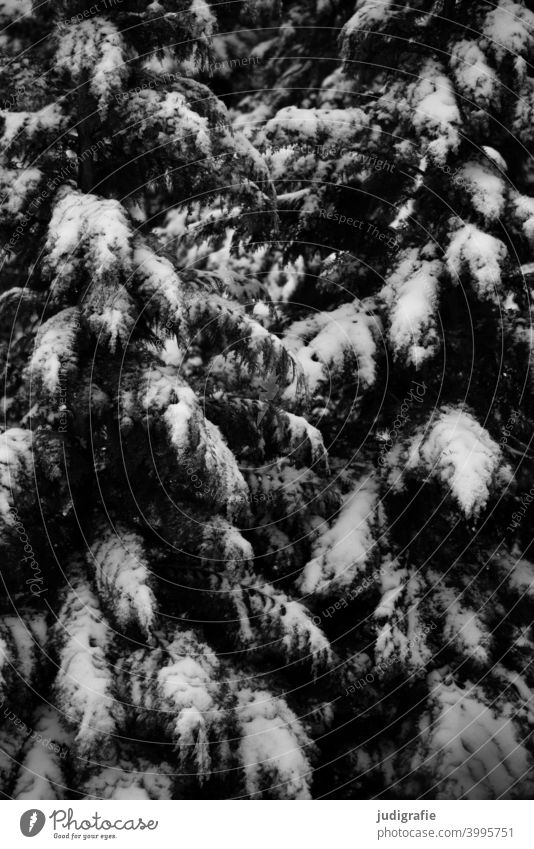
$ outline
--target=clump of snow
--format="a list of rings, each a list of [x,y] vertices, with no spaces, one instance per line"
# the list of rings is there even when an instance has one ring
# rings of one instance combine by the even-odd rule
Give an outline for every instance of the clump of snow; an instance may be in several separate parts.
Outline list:
[[[406,580],[408,576],[408,569],[400,568],[396,563],[391,565],[389,569],[383,571],[380,576],[381,586],[381,598],[379,603],[374,612],[374,617],[380,620],[392,617],[396,608],[396,603],[403,594],[406,587]]]
[[[80,192],[65,188],[59,192],[50,222],[45,247],[45,271],[53,275],[52,294],[59,296],[65,293],[76,278],[84,272],[91,275],[94,287],[128,277],[131,271],[132,262],[131,231],[124,209],[118,201]]]
[[[394,269],[387,279],[385,285],[380,294],[384,300],[389,312],[389,327],[388,336],[396,356],[403,356],[408,363],[417,367],[435,354],[439,343],[436,318],[440,276],[444,268],[440,260],[434,258],[436,251],[430,244],[422,248],[410,248],[402,252]]]
[[[417,431],[408,444],[404,452],[393,450],[388,456],[392,469],[389,476],[389,482],[395,488],[400,488],[405,474],[419,470],[427,474],[428,478],[436,478],[446,485],[466,516],[475,516],[486,506],[492,487],[509,480],[510,470],[503,464],[502,453],[499,446],[471,414],[461,408],[444,407],[431,425]],[[398,465],[404,458],[404,468]]]
[[[30,362],[29,370],[31,379],[36,379],[48,394],[52,395],[58,391],[60,382],[72,377],[77,369],[77,342],[80,325],[80,312],[78,307],[71,307],[57,313],[40,325],[36,338],[34,350]]]
[[[484,38],[482,44],[492,53],[496,60],[500,64],[511,55],[515,57],[528,58],[532,56],[534,45],[534,13],[523,5],[512,0],[499,0],[498,4],[488,12],[481,28],[481,33]]]
[[[164,413],[164,418],[168,428],[169,438],[176,452],[177,457],[181,464],[202,469],[205,479],[209,481],[215,500],[227,505],[230,516],[234,511],[232,505],[242,499],[242,503],[246,503],[248,488],[240,471],[233,453],[227,445],[219,428],[202,416],[195,398],[194,406],[189,405],[182,392],[178,403],[170,405]]]
[[[420,720],[420,743],[410,765],[411,769],[417,771],[423,767],[436,777],[435,799],[480,799],[512,798],[519,784],[531,770],[530,758],[516,731],[513,720],[514,708],[512,703],[499,705],[498,712],[485,696],[481,688],[466,681],[464,687],[438,672],[432,672],[428,679],[431,708]]]
[[[239,616],[239,626],[243,641],[248,647],[258,644],[258,636],[264,640],[264,645],[272,649],[279,649],[286,662],[310,660],[313,672],[326,668],[332,660],[332,650],[329,642],[320,628],[313,622],[309,612],[302,604],[289,598],[286,594],[269,584],[254,577],[249,578],[242,570],[236,574],[238,584],[228,579],[223,587],[228,593]]]
[[[165,649],[138,649],[121,662],[121,684],[125,691],[125,699],[147,717],[148,724],[163,730],[175,744],[182,769],[186,769],[188,764],[193,764],[201,781],[211,773],[215,744],[221,732],[222,712],[217,703],[217,688],[216,679],[219,669],[219,663],[213,651],[205,644],[200,642],[192,631],[177,631]]]
[[[282,700],[265,691],[254,691],[248,687],[237,691],[236,717],[240,728],[239,758],[244,770],[247,796],[259,799],[266,790],[271,798],[290,799],[310,799],[311,766],[305,753],[305,747],[311,746],[301,722]]]
[[[28,206],[30,200],[33,200],[38,193],[38,189],[44,175],[40,169],[33,167],[22,170],[4,168],[0,165],[0,220],[12,222],[19,219]],[[29,215],[33,212],[34,203],[29,206]]]
[[[374,613],[379,625],[375,646],[375,660],[378,665],[383,663],[395,675],[400,667],[408,674],[423,670],[432,658],[432,651],[428,641],[428,635],[433,626],[424,622],[421,608],[424,595],[424,585],[418,574],[410,574],[409,568],[401,568],[395,560],[385,569],[381,569],[381,600]]]
[[[457,173],[455,179],[470,196],[473,207],[488,222],[496,221],[502,216],[506,199],[506,187],[504,181],[495,169],[484,163],[475,161],[470,161],[461,166]]]
[[[534,564],[524,559],[511,559],[507,565],[511,566],[508,576],[510,586],[520,593],[534,598]]]
[[[244,538],[236,527],[220,516],[214,516],[212,520],[204,525],[200,550],[203,564],[218,563],[218,570],[223,568],[220,564],[224,562],[224,569],[229,570],[233,573],[242,569],[245,564],[249,564],[254,556],[252,545]]]
[[[113,678],[106,656],[112,639],[112,632],[103,616],[97,599],[82,573],[73,570],[69,590],[54,627],[55,637],[59,646],[59,664],[55,684],[59,705],[67,721],[76,727],[75,741],[81,754],[97,756],[101,755],[103,746],[109,744],[109,737],[117,733],[117,725],[123,718],[122,706],[113,697]]]
[[[353,107],[341,109],[300,108],[295,106],[288,106],[278,111],[276,115],[267,122],[259,140],[269,142],[278,146],[290,146],[292,142],[302,143],[307,142],[312,145],[317,145],[330,143],[343,146],[352,143],[368,122],[368,117],[361,109]]]
[[[479,229],[476,225],[469,223],[463,225],[453,233],[445,254],[446,266],[454,282],[458,283],[459,279],[464,271],[468,272],[480,297],[498,303],[501,283],[501,273],[502,267],[508,254],[505,244],[499,239]]]
[[[0,435],[0,515],[7,526],[11,527],[16,524],[16,519],[11,511],[15,505],[15,497],[25,485],[29,478],[33,466],[32,449],[32,435],[31,431],[18,428],[10,428]]]
[[[139,131],[127,144],[131,144],[131,150],[139,154],[139,148],[153,151],[155,140],[167,148],[171,138],[174,146],[170,152],[187,159],[202,159],[209,156],[212,151],[212,135],[209,118],[191,109],[185,96],[179,91],[157,91],[149,89],[145,89],[131,93],[122,105],[124,119],[128,125],[139,127]]]
[[[142,759],[130,761],[121,758],[120,764],[107,767],[89,778],[83,787],[85,798],[138,800],[167,800],[173,798],[173,774],[175,770],[166,762],[154,764]]]
[[[120,343],[125,349],[129,343],[137,321],[137,307],[124,285],[116,283],[95,282],[82,303],[82,311],[87,319],[90,328],[98,338],[99,344],[105,342],[112,352],[116,350]]]
[[[534,198],[514,192],[511,195],[511,206],[512,212],[520,224],[524,234],[530,245],[534,247]]]
[[[139,244],[134,252],[133,259],[136,270],[135,275],[139,282],[139,293],[143,299],[148,314],[156,317],[160,325],[176,328],[183,321],[184,303],[184,292],[179,276],[170,262],[165,258],[156,255],[148,246]]]
[[[501,90],[501,85],[493,69],[488,63],[484,53],[476,41],[462,39],[454,44],[454,48],[450,58],[450,65],[459,94],[469,103],[473,103],[480,108],[487,109],[491,106],[497,106]]]
[[[55,68],[68,74],[75,86],[82,85],[88,76],[90,91],[97,100],[99,109],[106,111],[113,97],[121,93],[129,72],[125,42],[117,27],[110,21],[99,15],[81,21],[60,32],[58,39],[58,46],[54,60]]]
[[[356,300],[351,303],[345,304],[330,312],[323,311],[312,314],[306,318],[292,323],[284,333],[283,342],[302,368],[310,394],[315,393],[320,383],[332,380],[335,372],[342,372],[345,366],[356,360],[358,379],[364,387],[372,386],[376,376],[375,356],[376,352],[375,335],[377,331],[376,323],[372,317],[367,314],[360,301]]]
[[[374,547],[373,530],[378,495],[376,483],[370,479],[365,479],[355,490],[345,497],[343,505],[331,527],[322,534],[314,544],[312,550],[313,557],[306,565],[299,580],[299,588],[303,594],[328,592],[335,588],[350,586],[363,569]]]
[[[126,346],[136,322],[136,307],[124,284],[129,284],[132,268],[132,233],[123,206],[117,201],[66,189],[59,192],[50,223],[45,250],[44,272],[54,276],[51,286],[52,298],[60,301],[75,282],[90,274],[90,287],[81,302],[81,309],[93,332],[107,342],[111,350],[115,350],[119,342]]]
[[[468,658],[475,663],[483,665],[487,664],[490,658],[491,635],[486,627],[485,627],[478,611],[462,606],[461,600],[454,597],[452,593],[448,601],[443,632],[443,638],[449,646],[453,646],[464,658]]]
[[[391,8],[393,4],[393,0],[357,0],[354,14],[344,26],[343,34],[349,37],[356,31],[361,29],[368,30],[376,26],[376,24],[381,24],[388,20],[391,14]]]
[[[33,4],[32,0],[0,0],[0,21],[4,24],[9,21],[9,22],[22,20],[32,15],[33,8]]]
[[[60,721],[60,716],[57,710],[48,706],[41,706],[34,714],[32,720],[32,728],[41,738],[29,742],[25,747],[23,756],[13,794],[14,798],[32,800],[40,799],[47,800],[63,799],[63,791],[66,785],[66,778],[62,769],[62,755],[72,742],[72,734],[66,730]]]
[[[156,615],[156,601],[150,585],[150,574],[142,540],[137,534],[118,528],[113,529],[107,527],[97,528],[97,537],[90,547],[88,555],[89,565],[95,569],[97,584],[100,593],[114,613],[120,626],[125,626],[135,623],[149,635]]]
[[[68,119],[60,104],[53,102],[36,111],[0,111],[0,114],[4,121],[4,127],[1,139],[3,151],[6,152],[8,148],[30,143],[37,137],[42,144],[48,139],[55,140],[62,130],[66,128]]]
[[[279,421],[276,432],[280,442],[286,446],[285,455],[299,455],[304,446],[309,451],[311,463],[315,464],[321,460],[326,460],[326,451],[322,435],[319,429],[310,424],[306,418],[287,412],[279,415]]]
[[[462,122],[453,87],[442,65],[436,59],[428,59],[422,69],[418,81],[411,86],[410,95],[411,107],[413,111],[412,119],[414,128],[418,134],[428,140],[426,152],[430,158],[440,164],[445,164],[449,154],[457,151],[460,141],[459,128]]]

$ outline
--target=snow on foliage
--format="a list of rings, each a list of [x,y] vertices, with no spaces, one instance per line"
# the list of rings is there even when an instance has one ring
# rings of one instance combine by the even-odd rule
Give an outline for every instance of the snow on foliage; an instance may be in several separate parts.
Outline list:
[[[314,673],[327,667],[332,660],[332,650],[329,642],[320,628],[314,623],[308,610],[299,602],[293,600],[280,590],[241,569],[237,573],[212,582],[219,592],[226,592],[238,618],[239,638],[247,648],[262,648],[279,653],[288,662],[309,662]]]
[[[10,428],[0,435],[0,516],[6,525],[11,527],[17,522],[11,511],[15,506],[15,496],[26,487],[33,466],[32,449],[32,435],[30,431],[19,428]]]
[[[3,675],[21,676],[24,682],[31,682],[42,659],[40,647],[46,642],[46,623],[45,616],[32,611],[31,619],[24,620],[18,615],[8,615],[0,618],[0,638],[2,645],[0,652],[0,683]],[[26,610],[19,608],[17,613],[26,614]]]
[[[310,656],[312,669],[316,671],[327,667],[332,660],[332,651],[328,640],[320,628],[313,622],[309,613],[301,603],[289,599],[282,593],[262,584],[261,589],[263,596],[255,592],[255,587],[250,587],[251,608],[257,615],[265,617],[266,632],[272,639],[278,632],[285,657],[288,661],[306,660]]]
[[[412,119],[414,128],[419,136],[427,140],[425,153],[438,164],[445,164],[449,154],[457,151],[460,143],[459,129],[461,124],[461,119],[452,85],[442,65],[436,59],[428,59],[418,74],[418,81],[411,84],[409,98],[413,114]]]
[[[422,672],[434,655],[428,643],[428,633],[432,626],[425,623],[422,612],[422,605],[424,597],[424,585],[420,576],[407,569],[399,568],[396,563],[391,563],[390,568],[381,570],[381,585],[382,597],[374,615],[378,622],[378,629],[375,647],[375,662],[387,668],[389,672],[394,674],[400,671],[406,676]]]
[[[356,300],[329,312],[317,312],[304,319],[292,323],[286,330],[283,337],[284,343],[300,365],[304,374],[308,390],[311,394],[315,393],[321,383],[333,381],[336,376],[341,376],[345,368],[356,367],[358,379],[364,388],[374,385],[376,374],[375,360],[376,350],[375,334],[377,330],[375,319],[368,315],[360,301]]]
[[[465,39],[456,43],[450,58],[450,65],[458,92],[465,100],[484,110],[498,106],[501,90],[501,86],[493,68],[488,64],[485,54],[477,42]],[[462,105],[467,105],[462,101]]]
[[[98,102],[98,108],[105,113],[113,97],[120,93],[128,76],[127,54],[123,37],[114,24],[100,16],[96,15],[66,28],[62,28],[58,35],[58,46],[54,60],[55,68],[68,74],[74,86],[82,86],[87,78],[89,82],[89,90]]]
[[[152,763],[142,758],[134,758],[130,761],[123,757],[118,764],[103,769],[96,774],[90,777],[83,787],[84,798],[124,800],[168,800],[173,798],[173,792],[175,768],[167,763]]]
[[[183,93],[176,91],[163,92],[145,89],[131,94],[122,108],[125,121],[137,127],[138,133],[133,140],[137,147],[137,155],[140,147],[149,150],[155,145],[154,134],[156,134],[156,143],[164,146],[166,155],[188,160],[204,160],[212,151],[212,141],[209,119],[191,108]]]
[[[498,303],[501,290],[502,267],[508,254],[505,244],[499,239],[479,229],[475,224],[464,224],[453,233],[449,242],[445,255],[446,266],[452,278],[454,283],[458,283],[464,272],[468,273],[475,286],[475,290],[479,297]]]
[[[230,570],[231,575],[234,571],[242,570],[244,566],[250,563],[254,556],[253,549],[249,541],[245,539],[237,528],[220,516],[215,516],[204,525],[202,532],[202,541],[199,551],[203,564],[208,565],[214,563],[217,571]]]
[[[461,408],[445,407],[438,413],[435,421],[419,429],[403,449],[397,445],[387,454],[390,467],[389,482],[394,489],[402,488],[405,476],[409,473],[426,474],[426,479],[435,478],[447,487],[466,517],[477,516],[486,505],[493,487],[507,481],[509,477],[509,468],[502,465],[502,453],[498,445],[472,415]]]
[[[68,293],[74,282],[86,273],[90,276],[92,288],[120,280],[129,280],[132,263],[131,231],[124,208],[118,201],[65,188],[59,191],[50,222],[45,247],[45,271],[54,277],[51,286],[52,296],[60,297]]]
[[[499,220],[504,210],[506,196],[506,184],[495,168],[486,163],[470,160],[459,168],[455,179],[470,196],[473,207],[488,223]]]
[[[137,319],[137,309],[125,286],[121,284],[108,282],[102,282],[91,287],[87,296],[82,303],[82,309],[90,328],[98,339],[99,344],[105,344],[113,354],[119,346],[126,348],[131,341],[131,336],[134,331]]]
[[[358,108],[337,109],[301,108],[294,106],[283,107],[273,118],[267,122],[257,143],[261,143],[262,139],[278,146],[291,145],[292,142],[307,143],[318,145],[334,142],[338,145],[351,144],[368,122],[364,112]]]
[[[34,351],[30,361],[30,379],[37,381],[47,395],[52,395],[57,392],[61,382],[72,379],[75,375],[77,370],[77,344],[80,327],[80,312],[78,307],[71,307],[57,313],[40,325],[36,337]]]
[[[168,738],[174,742],[182,770],[192,764],[201,782],[210,774],[217,744],[221,744],[221,727],[223,716],[217,701],[218,693],[216,679],[220,665],[214,653],[206,644],[200,642],[192,631],[177,631],[172,640],[162,648],[137,650],[121,661],[121,679],[125,700],[146,720],[147,724],[165,733]]]
[[[6,687],[6,683],[5,673],[8,672],[12,662],[7,642],[0,635],[0,692],[4,693],[4,688]]]
[[[522,231],[530,246],[534,246],[534,198],[514,192],[511,195],[511,207],[512,213],[521,226]]]
[[[306,418],[283,411],[279,411],[277,417],[276,437],[280,446],[284,446],[284,456],[292,458],[297,463],[302,456],[309,456],[310,464],[313,465],[321,461],[327,462],[327,455],[322,435],[319,429],[310,424]]]
[[[130,283],[132,267],[132,235],[124,207],[117,201],[66,189],[59,192],[50,223],[45,250],[45,273],[54,277],[51,286],[52,298],[61,301],[71,290],[76,280],[87,275],[89,284],[87,293],[81,301],[81,310],[93,332],[114,351],[119,343],[127,345],[138,317],[136,307],[126,288]]]
[[[515,794],[525,792],[525,778],[531,770],[531,759],[516,730],[513,719],[514,711],[512,703],[491,703],[479,687],[466,681],[464,686],[454,682],[453,677],[434,672],[429,675],[430,708],[420,719],[420,743],[411,763],[411,769],[426,774],[432,782],[433,799],[479,799],[514,798]]]
[[[123,716],[123,709],[114,698],[112,673],[106,656],[112,639],[112,632],[102,614],[98,600],[81,571],[73,568],[69,575],[70,587],[60,611],[54,632],[59,658],[59,666],[55,682],[58,704],[66,719],[76,730],[75,744],[82,755],[95,756],[101,755],[103,747],[108,748]]]
[[[36,111],[0,111],[0,115],[4,123],[1,138],[2,154],[14,154],[18,150],[32,145],[37,142],[42,146],[47,142],[56,141],[59,134],[66,129],[68,122],[68,117],[59,104],[54,102],[43,107]]]
[[[499,0],[498,4],[488,12],[482,25],[481,32],[483,39],[482,44],[493,56],[499,65],[509,58],[510,54],[515,58],[521,57],[527,59],[531,58],[534,50],[534,13],[520,3],[513,2],[513,0]]]
[[[389,276],[380,294],[388,308],[389,322],[388,337],[396,356],[402,356],[408,363],[417,367],[435,354],[439,343],[436,318],[439,290],[439,279],[443,269],[442,262],[436,258],[436,249],[429,244],[422,248],[408,248],[400,254],[397,263]]]
[[[521,594],[534,598],[534,564],[522,558],[517,559],[511,558],[507,564],[510,568],[508,575],[511,587]]]
[[[0,0],[0,21],[4,24],[7,22],[16,21],[32,15],[33,0]]]
[[[42,656],[41,647],[46,639],[46,625],[44,615],[39,615],[32,609],[31,618],[21,618],[29,614],[27,610],[19,608],[16,615],[7,615],[0,617],[0,693],[4,699],[7,694],[14,702],[22,697],[25,686],[33,684],[42,662]]]
[[[159,327],[178,329],[184,319],[185,296],[182,284],[178,275],[171,263],[166,259],[157,255],[147,245],[139,244],[134,251],[135,276],[138,283],[138,292],[146,306],[145,310],[148,315],[156,319]]]
[[[72,741],[72,735],[62,726],[58,712],[50,706],[42,706],[33,714],[32,723],[33,735],[25,746],[13,794],[14,798],[32,800],[54,800],[63,799],[68,786],[62,767],[63,757]]]
[[[306,747],[310,751],[311,744],[300,721],[282,700],[265,691],[254,691],[248,687],[237,691],[236,713],[241,735],[239,746],[239,757],[245,773],[245,786],[247,797],[260,798],[265,795],[269,798],[294,799],[310,799],[311,768],[306,752]]]
[[[351,38],[354,34],[361,30],[378,29],[377,25],[385,24],[392,13],[393,0],[357,0],[355,13],[344,26],[342,33],[342,38]]]
[[[38,195],[38,189],[43,179],[43,173],[39,168],[31,167],[23,170],[11,169],[0,166],[0,220],[4,223],[14,223],[23,218],[23,214],[31,201]]]
[[[89,565],[95,569],[97,586],[101,597],[112,611],[119,625],[124,628],[133,623],[150,635],[156,615],[156,601],[150,585],[151,577],[141,536],[120,527],[112,528],[105,526],[97,528],[94,540],[90,547],[88,558]]]
[[[295,386],[298,382],[297,364],[285,345],[274,333],[270,333],[262,324],[249,316],[242,305],[213,292],[193,295],[188,299],[187,314],[189,324],[201,329],[193,339],[204,339],[217,347],[217,355],[223,349],[228,358],[241,357],[250,371],[267,374],[275,372],[281,385],[287,385],[293,378]]]
[[[478,665],[486,665],[490,659],[491,641],[491,635],[484,623],[481,616],[481,612],[464,606],[461,598],[455,598],[453,592],[441,590],[441,594],[448,602],[445,614],[445,621],[443,629],[443,638],[449,646],[453,646],[460,655]]]
[[[191,475],[201,470],[203,480],[209,480],[214,500],[227,507],[229,514],[233,514],[232,502],[246,502],[248,491],[246,483],[238,467],[236,459],[226,443],[219,429],[205,417],[195,393],[180,379],[172,366],[155,365],[147,374],[146,381],[141,388],[141,407],[147,417],[153,418],[159,414],[166,425],[168,439],[182,470],[192,469]]]
[[[376,483],[371,478],[366,478],[351,492],[345,498],[339,513],[328,530],[321,534],[312,547],[313,558],[306,564],[298,583],[300,591],[304,594],[316,593],[323,594],[351,585],[363,570],[371,554],[374,545],[373,532],[378,495]]]

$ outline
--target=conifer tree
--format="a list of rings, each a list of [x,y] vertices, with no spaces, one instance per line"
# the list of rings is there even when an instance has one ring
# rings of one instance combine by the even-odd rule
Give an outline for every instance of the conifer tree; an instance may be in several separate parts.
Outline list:
[[[310,420],[322,433],[335,479],[342,487],[343,504],[312,541],[311,556],[295,581],[338,655],[344,683],[333,700],[334,730],[322,739],[323,768],[316,773],[315,792],[326,795],[403,798],[522,798],[532,793],[531,630],[532,626],[530,541],[531,397],[530,354],[532,226],[531,117],[534,16],[527,3],[418,2],[406,4],[360,0],[355,5],[337,2],[284,5],[284,24],[278,39],[266,39],[254,48],[263,61],[254,71],[256,84],[266,92],[259,104],[248,92],[238,104],[239,124],[265,156],[276,187],[283,242],[282,257],[299,271],[279,283],[279,248],[261,258],[282,326],[280,335],[301,365],[313,398]]]
[[[333,661],[330,644],[296,596],[271,580],[277,573],[254,558],[253,533],[266,522],[265,504],[279,482],[253,474],[262,457],[280,457],[280,480],[293,477],[298,509],[301,488],[319,489],[318,477],[306,464],[325,463],[322,436],[297,413],[274,408],[278,389],[289,390],[297,403],[304,391],[297,359],[264,324],[269,308],[261,284],[236,271],[228,275],[191,260],[182,267],[168,257],[157,232],[169,208],[184,215],[184,243],[225,245],[231,221],[234,240],[242,247],[276,228],[275,197],[265,162],[241,132],[233,130],[227,108],[199,78],[208,71],[216,19],[208,4],[197,0],[177,4],[103,0],[88,12],[82,3],[2,5],[4,38],[2,137],[2,228],[6,290],[3,294],[5,403],[1,451],[3,578],[5,593],[1,623],[3,711],[2,792],[22,798],[178,798],[206,796],[309,798],[315,751],[311,737],[312,709],[300,718],[285,696],[294,667],[303,686]],[[12,723],[32,733],[13,733]]]

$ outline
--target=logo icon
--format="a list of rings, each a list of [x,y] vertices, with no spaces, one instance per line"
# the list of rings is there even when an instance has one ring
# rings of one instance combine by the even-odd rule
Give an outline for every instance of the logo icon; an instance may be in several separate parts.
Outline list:
[[[45,813],[37,809],[30,809],[22,814],[20,821],[20,828],[23,835],[27,837],[33,837],[40,833],[44,826],[46,821]]]

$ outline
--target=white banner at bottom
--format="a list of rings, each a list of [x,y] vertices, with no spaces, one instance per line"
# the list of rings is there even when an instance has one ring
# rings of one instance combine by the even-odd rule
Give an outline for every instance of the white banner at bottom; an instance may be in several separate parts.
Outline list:
[[[430,849],[444,847],[501,847],[505,849],[534,849],[533,801],[445,801],[433,802],[315,801],[308,802],[260,801],[101,801],[80,801],[38,802],[6,801],[0,809],[2,828],[2,845],[9,848],[22,846],[47,847],[74,843],[123,847],[135,846],[162,849],[194,846],[200,849],[288,849],[293,846],[308,849],[365,849],[376,846]]]

